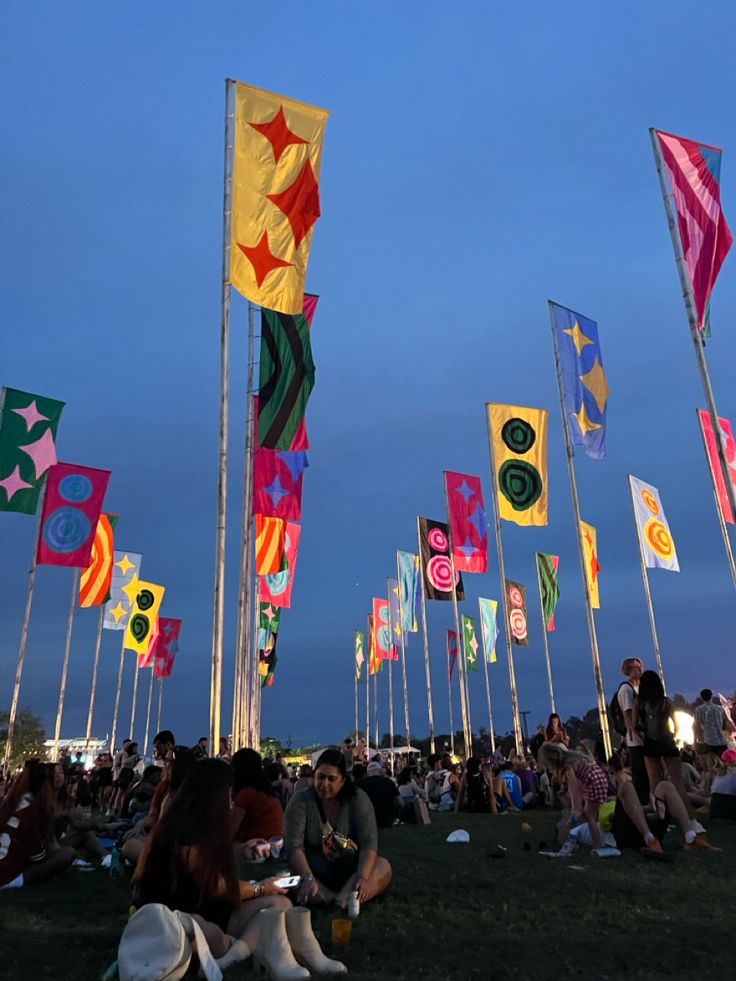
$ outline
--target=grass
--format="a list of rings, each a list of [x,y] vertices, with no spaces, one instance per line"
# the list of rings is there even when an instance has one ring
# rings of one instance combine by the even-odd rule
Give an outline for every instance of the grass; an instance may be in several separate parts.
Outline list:
[[[555,981],[583,978],[599,981],[657,981],[664,978],[705,981],[733,977],[733,926],[729,918],[736,867],[736,825],[716,821],[711,830],[711,841],[725,850],[720,854],[684,853],[679,833],[669,833],[664,844],[675,860],[669,864],[650,862],[633,852],[609,861],[593,860],[585,847],[569,860],[544,859],[536,854],[540,839],[554,845],[556,815],[533,811],[525,816],[434,815],[430,827],[403,826],[382,831],[381,851],[394,863],[395,879],[387,895],[366,908],[354,925],[352,943],[342,956],[354,981],[457,981],[461,979]],[[130,896],[128,879],[71,870],[59,880],[34,889],[0,892],[0,979],[94,981],[115,958],[116,947],[126,919]],[[314,914],[315,930],[329,953],[330,914]],[[471,834],[471,844],[446,844],[446,835],[455,827],[465,827]],[[232,967],[225,976],[233,981],[255,977],[249,964]],[[259,878],[277,871],[283,863],[258,866]],[[499,843],[507,849],[505,859],[490,858]],[[533,825],[530,834],[520,829],[523,819]]]

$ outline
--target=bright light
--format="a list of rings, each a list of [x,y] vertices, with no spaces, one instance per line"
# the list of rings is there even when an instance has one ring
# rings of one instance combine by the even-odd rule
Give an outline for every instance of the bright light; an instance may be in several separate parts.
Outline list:
[[[675,725],[675,740],[679,746],[686,744],[693,745],[694,741],[694,733],[693,729],[694,717],[688,712],[681,710],[674,711]]]

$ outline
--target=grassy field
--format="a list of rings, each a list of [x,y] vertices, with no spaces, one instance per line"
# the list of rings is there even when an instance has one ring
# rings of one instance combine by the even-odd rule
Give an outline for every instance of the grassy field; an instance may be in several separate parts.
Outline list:
[[[576,977],[604,981],[656,981],[661,978],[704,981],[734,977],[733,892],[736,875],[736,825],[718,821],[711,830],[711,841],[725,850],[720,854],[684,853],[679,833],[669,833],[664,846],[675,858],[669,865],[647,861],[636,852],[608,861],[594,860],[584,847],[570,860],[543,859],[536,852],[541,839],[553,845],[555,815],[531,812],[525,819],[533,826],[530,834],[521,831],[522,815],[509,814],[502,817],[434,815],[431,827],[401,826],[382,832],[382,851],[394,864],[395,880],[385,897],[366,908],[354,926],[352,943],[343,956],[353,980],[442,981],[449,979],[515,979],[519,981],[567,981]],[[96,980],[115,958],[116,946],[126,918],[130,895],[128,879],[70,870],[63,878],[34,890],[0,892],[0,980],[35,981],[48,978],[82,981]],[[330,914],[315,914],[315,929],[329,950]],[[471,844],[446,844],[449,830],[464,826],[471,834]],[[254,976],[248,963],[225,972],[233,981]],[[260,877],[278,869],[268,863],[257,868]],[[491,858],[499,844],[507,849],[504,859]]]

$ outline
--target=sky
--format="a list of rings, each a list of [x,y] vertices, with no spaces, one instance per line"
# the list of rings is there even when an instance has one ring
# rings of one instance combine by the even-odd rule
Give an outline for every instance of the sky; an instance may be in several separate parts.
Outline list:
[[[64,400],[59,459],[113,471],[106,508],[120,514],[116,546],[143,553],[143,578],[167,585],[163,614],[185,619],[174,677],[165,682],[163,723],[190,744],[208,731],[217,476],[224,79],[227,75],[329,109],[321,179],[322,218],[315,229],[307,287],[322,296],[311,335],[318,376],[307,413],[312,450],[304,482],[303,530],[292,607],[282,618],[276,684],[263,693],[263,733],[299,744],[340,740],[353,726],[353,636],[395,570],[395,549],[416,549],[416,515],[444,518],[443,469],[480,474],[490,508],[489,458],[484,403],[495,400],[550,409],[550,520],[547,528],[502,527],[507,576],[528,584],[530,647],[514,651],[520,702],[534,726],[549,710],[533,551],[559,553],[561,597],[550,646],[559,712],[581,715],[596,703],[546,303],[549,297],[597,321],[608,382],[608,457],[601,462],[575,455],[583,518],[598,527],[601,607],[596,619],[607,696],[615,690],[623,656],[654,660],[627,480],[629,471],[659,488],[679,554],[681,574],[654,570],[650,578],[668,689],[694,696],[703,685],[732,692],[736,604],[694,410],[703,400],[648,135],[650,125],[724,147],[722,195],[726,215],[736,224],[735,12],[731,3],[711,3],[708,17],[694,18],[691,4],[559,4],[397,3],[75,2],[41,0],[0,11],[2,234],[0,238],[0,384]],[[53,731],[71,590],[71,570],[44,566],[38,572],[21,698]],[[232,385],[223,725],[227,730],[232,698],[246,393],[247,304],[236,295],[232,313]],[[36,524],[33,518],[4,512],[0,519],[0,708],[10,701]],[[728,256],[715,291],[708,357],[720,414],[734,417],[736,255]],[[97,614],[83,609],[76,617],[62,736],[85,731]],[[452,604],[430,603],[428,613],[436,729],[449,725],[444,630],[452,625]],[[121,635],[106,630],[93,734],[104,738],[110,727]],[[406,652],[412,732],[428,733],[421,640],[412,635]],[[496,731],[513,725],[503,637],[498,662],[490,668]],[[466,575],[466,611],[477,616],[477,597],[500,598],[494,543],[487,575]],[[488,725],[481,671],[470,679],[472,726]],[[120,718],[131,717],[133,654],[127,659]],[[394,673],[396,730],[404,728],[398,672]],[[382,677],[380,731],[388,731],[388,694]],[[146,711],[143,683],[137,718]]]

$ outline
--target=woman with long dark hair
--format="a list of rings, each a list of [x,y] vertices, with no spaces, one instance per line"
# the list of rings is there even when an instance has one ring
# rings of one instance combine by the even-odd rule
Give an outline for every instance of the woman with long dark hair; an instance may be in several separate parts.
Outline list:
[[[643,754],[651,788],[655,788],[664,776],[663,769],[667,770],[673,784],[680,795],[691,819],[694,815],[685,784],[681,756],[674,738],[674,709],[672,701],[667,698],[659,675],[655,671],[647,670],[642,673],[639,683],[639,691],[634,700],[633,716],[634,726],[642,730],[644,738]]]
[[[283,808],[265,772],[261,757],[256,751],[246,748],[236,752],[232,759],[233,786],[232,790],[233,802],[231,814],[231,824],[236,841],[245,842],[254,839],[262,839],[267,840],[272,837],[279,837],[283,835]]]
[[[569,748],[570,738],[565,726],[560,717],[557,713],[552,713],[549,717],[547,725],[545,729],[545,742],[560,743]]]

